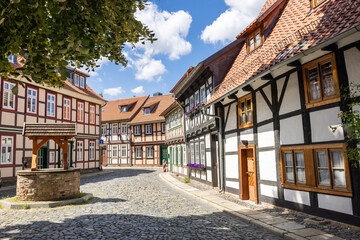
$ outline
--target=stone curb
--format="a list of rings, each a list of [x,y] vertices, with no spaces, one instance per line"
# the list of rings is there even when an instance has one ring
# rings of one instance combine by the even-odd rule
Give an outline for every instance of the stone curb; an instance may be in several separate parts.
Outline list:
[[[193,191],[188,191],[180,186],[179,185],[180,181],[172,176],[165,173],[160,173],[159,176],[163,181],[175,188],[195,198],[200,200],[217,209],[221,211],[232,215],[248,223],[250,223],[266,230],[285,239],[292,240],[301,240],[310,239],[295,234],[290,231],[273,226],[248,216],[224,206],[221,206],[221,203],[217,203],[209,200],[203,197],[196,195],[196,192],[202,192],[201,190]],[[224,200],[224,202],[229,202],[231,201]],[[324,235],[319,235],[320,238]],[[328,239],[327,237],[323,239]],[[172,180],[168,178],[174,179]],[[243,208],[246,209],[246,207]],[[250,209],[256,211],[256,210]],[[335,238],[338,239],[340,238]]]
[[[39,202],[41,201],[35,202],[21,202],[23,203],[13,202],[6,199],[2,200],[0,200],[0,203],[3,208],[14,209],[38,208],[52,208],[60,206],[76,204],[80,204],[85,202],[94,196],[90,193],[87,193],[87,194],[80,198],[66,200],[56,201],[47,201]]]

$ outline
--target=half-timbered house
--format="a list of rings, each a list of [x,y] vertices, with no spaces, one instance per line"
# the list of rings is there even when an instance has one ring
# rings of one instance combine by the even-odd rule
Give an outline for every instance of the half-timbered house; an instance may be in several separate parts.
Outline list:
[[[359,168],[348,162],[346,151],[346,136],[350,133],[342,128],[341,112],[348,110],[342,95],[343,91],[352,83],[360,84],[360,24],[360,2],[356,0],[330,0],[326,1],[300,0],[268,0],[258,16],[238,37],[241,42],[240,51],[225,78],[215,86],[214,93],[208,102],[208,106],[217,106],[217,113],[224,120],[224,185],[226,191],[239,195],[241,199],[269,203],[354,224],[360,225],[360,195]]]
[[[76,69],[68,67],[69,76],[62,89],[49,87],[30,82],[24,78],[20,78],[13,82],[3,78],[1,80],[1,103],[0,115],[1,159],[0,163],[1,177],[4,181],[10,181],[15,180],[17,171],[31,167],[32,147],[32,141],[22,135],[22,131],[24,123],[56,123],[69,122],[76,123],[77,129],[77,136],[73,138],[69,141],[69,166],[83,169],[84,170],[99,168],[100,164],[99,136],[100,132],[100,107],[104,104],[105,100],[93,91],[86,83],[88,75]],[[54,141],[50,141],[38,151],[38,168],[57,168],[62,167],[62,150],[56,145]],[[18,58],[13,56],[8,58],[16,67]],[[16,86],[18,87],[18,94],[13,94],[12,89]]]
[[[165,144],[165,117],[160,115],[160,114],[174,102],[172,95],[163,95],[157,92],[153,97],[149,97],[133,119],[129,123],[131,130],[131,153],[132,165],[137,166],[158,166],[162,164],[164,159],[167,161],[167,148]]]
[[[142,96],[140,97],[136,97],[114,100],[109,101],[102,107],[101,114],[102,119],[101,128],[101,138],[104,142],[104,146],[102,148],[102,163],[108,165],[114,165],[131,166],[130,127],[128,124],[136,115],[147,100],[149,96]]]

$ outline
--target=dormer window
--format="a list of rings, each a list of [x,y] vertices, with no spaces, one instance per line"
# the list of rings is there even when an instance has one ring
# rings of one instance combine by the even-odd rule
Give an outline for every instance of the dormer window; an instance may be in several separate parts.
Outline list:
[[[11,55],[8,57],[8,61],[13,64],[17,65],[17,56],[15,55]]]
[[[84,88],[85,84],[85,78],[82,76],[79,77],[80,79],[79,78],[80,82],[80,87],[83,88]]]
[[[121,113],[126,112],[128,111],[128,107],[125,105],[126,106],[122,106],[121,105],[120,110]]]
[[[151,111],[150,107],[146,107],[145,109],[144,107],[143,114],[146,115],[147,115],[151,113]]]
[[[312,9],[316,8],[317,7],[326,1],[328,0],[311,0],[311,5]]]
[[[252,33],[248,38],[247,45],[248,53],[252,52],[253,51],[257,48],[262,44],[261,30],[259,29],[258,29]]]
[[[79,87],[79,76],[80,75],[74,74],[74,85]]]

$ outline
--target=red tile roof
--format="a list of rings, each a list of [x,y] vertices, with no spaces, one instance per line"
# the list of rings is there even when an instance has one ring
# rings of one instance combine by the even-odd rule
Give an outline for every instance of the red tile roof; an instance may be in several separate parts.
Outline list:
[[[129,121],[136,115],[143,105],[148,98],[150,96],[146,96],[134,97],[108,101],[102,108],[101,116],[101,120],[104,121]],[[129,107],[127,112],[120,112],[120,107],[125,105]]]
[[[141,123],[154,122],[165,121],[165,120],[164,116],[161,116],[161,113],[171,105],[174,101],[173,95],[169,94],[171,95],[164,95],[152,97],[148,98],[145,104],[144,105],[136,115],[129,123],[132,124],[137,124]],[[145,115],[143,113],[143,108],[146,107],[151,107],[154,106],[154,110],[151,114]]]
[[[360,0],[330,0],[314,10],[311,9],[309,0],[289,0],[281,11],[278,20],[272,30],[269,30],[264,42],[258,49],[248,54],[247,52],[246,45],[243,46],[229,71],[224,79],[219,85],[215,87],[213,95],[208,104],[222,97],[229,92],[270,67],[303,51],[315,46],[343,32],[360,24]]]

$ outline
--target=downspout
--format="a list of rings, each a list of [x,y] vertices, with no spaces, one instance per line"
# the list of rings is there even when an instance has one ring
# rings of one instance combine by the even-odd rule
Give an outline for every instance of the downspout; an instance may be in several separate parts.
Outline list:
[[[218,119],[219,121],[219,134],[218,138],[219,142],[219,149],[220,161],[218,160],[218,166],[219,166],[218,170],[220,177],[220,188],[219,192],[224,192],[225,190],[224,168],[223,146],[223,129],[222,118],[216,115],[211,115],[206,113],[205,110],[206,109],[201,109],[202,114],[209,117],[213,117]],[[220,163],[220,165],[219,165],[219,161]]]

